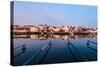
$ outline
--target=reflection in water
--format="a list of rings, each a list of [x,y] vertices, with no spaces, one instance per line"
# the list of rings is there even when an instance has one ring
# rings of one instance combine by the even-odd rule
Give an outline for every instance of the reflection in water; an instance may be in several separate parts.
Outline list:
[[[68,35],[54,35],[46,34],[44,35],[13,35],[14,39],[14,59],[15,65],[23,65],[40,64],[56,63],[61,62],[59,63],[66,62],[71,62],[88,61],[93,61],[97,59],[97,48],[95,50],[95,47],[97,47],[96,35],[74,35],[76,36]]]
[[[96,35],[73,35],[75,36],[69,35],[51,35],[53,34],[49,35],[51,34],[47,34],[45,35],[13,35],[13,37],[17,39],[18,38],[30,38],[36,40],[36,39],[41,40],[46,40],[50,38],[57,39],[55,38],[60,39],[66,40],[69,39],[75,39],[79,38],[77,39],[86,38],[96,38]]]

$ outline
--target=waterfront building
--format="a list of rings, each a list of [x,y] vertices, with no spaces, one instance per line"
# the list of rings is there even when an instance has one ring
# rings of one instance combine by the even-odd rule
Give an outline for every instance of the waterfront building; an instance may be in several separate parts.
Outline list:
[[[17,33],[15,32],[22,33],[30,32],[30,28],[22,27],[16,27],[18,28],[14,28],[13,31],[13,32]]]
[[[32,25],[27,25],[23,27],[30,28],[30,32],[38,32],[39,28],[39,27]]]

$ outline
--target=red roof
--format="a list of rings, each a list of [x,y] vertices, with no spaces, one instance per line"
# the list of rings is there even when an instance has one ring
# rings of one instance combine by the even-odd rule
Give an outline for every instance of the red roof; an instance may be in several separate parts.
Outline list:
[[[30,28],[22,27],[19,27],[15,29],[19,30],[30,30]]]

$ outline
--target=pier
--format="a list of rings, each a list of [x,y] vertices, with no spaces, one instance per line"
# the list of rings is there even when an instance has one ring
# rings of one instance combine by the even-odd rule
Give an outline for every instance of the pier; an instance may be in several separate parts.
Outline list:
[[[25,53],[26,49],[26,48],[25,44],[22,45],[14,48],[14,52],[15,51],[18,49],[20,49],[20,52],[16,55],[13,57],[16,58],[24,53]]]
[[[44,53],[43,58],[42,56],[39,62],[38,61],[39,64],[42,63],[46,56],[48,52],[49,52],[52,45],[51,40],[49,43],[45,45],[39,50],[31,57],[30,58],[30,59],[26,61],[23,65],[25,65],[30,64],[32,60],[34,60],[39,54],[40,56],[40,53],[46,52]],[[47,51],[45,51],[45,50],[46,50]]]
[[[87,61],[89,60],[82,54],[78,51],[76,47],[72,44],[70,40],[67,40],[67,44],[70,51],[75,61],[84,61],[82,60]],[[77,58],[74,53],[76,52],[77,56]],[[79,59],[78,60],[78,58],[79,58]]]
[[[87,47],[96,52],[97,52],[97,49],[93,48],[92,45],[97,45],[97,43],[89,40],[87,40],[87,44],[86,42]]]
[[[97,45],[95,44],[98,44],[93,41],[95,40],[83,40],[82,38],[83,42],[84,43],[80,43],[78,44],[74,43],[73,39],[66,39],[66,40],[59,38],[51,38],[53,39],[43,40],[42,44],[41,42],[42,40],[37,39],[39,40],[35,40],[39,42],[36,43],[36,41],[34,45],[34,41],[33,41],[29,39],[30,41],[27,42],[33,42],[31,43],[26,43],[26,41],[23,45],[22,43],[21,46],[17,46],[17,43],[16,46],[18,47],[13,48],[16,53],[15,53],[16,55],[14,57],[15,62],[20,65],[25,65],[38,64],[42,64],[46,63],[46,64],[51,62],[55,63],[54,62],[60,63],[59,62],[63,61],[64,63],[64,61],[69,62],[75,62],[88,61],[92,60],[92,58],[93,56],[93,60],[95,60],[96,55],[95,55],[97,51],[95,48]],[[90,57],[88,57],[88,54],[89,52],[92,56],[91,56],[91,60]],[[20,63],[20,59],[22,58],[26,58],[21,60],[22,63]],[[82,49],[79,48],[86,48],[81,50]],[[31,53],[29,56],[29,52]],[[18,44],[20,42],[19,40]],[[35,47],[36,44],[36,49]],[[91,46],[93,45],[94,47]],[[61,56],[61,60],[60,58]],[[78,47],[79,46],[81,47]]]

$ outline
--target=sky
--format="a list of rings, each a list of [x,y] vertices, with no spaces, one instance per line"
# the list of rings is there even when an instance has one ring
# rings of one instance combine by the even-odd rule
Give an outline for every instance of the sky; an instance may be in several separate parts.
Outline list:
[[[15,1],[14,2],[14,25],[34,25],[45,24],[57,26],[63,25],[66,26],[81,26],[92,27],[96,27],[97,25],[97,7],[95,6],[78,5],[66,4],[61,4],[45,3],[31,2]]]

